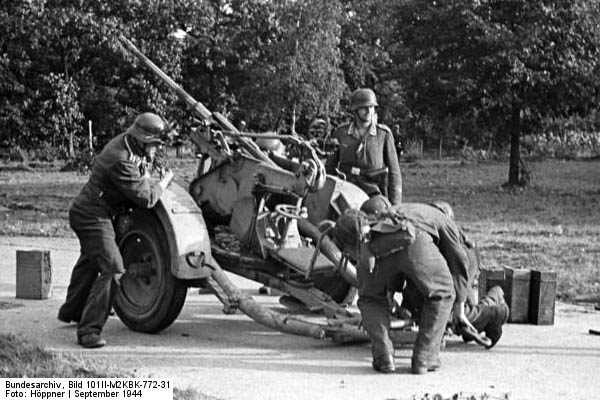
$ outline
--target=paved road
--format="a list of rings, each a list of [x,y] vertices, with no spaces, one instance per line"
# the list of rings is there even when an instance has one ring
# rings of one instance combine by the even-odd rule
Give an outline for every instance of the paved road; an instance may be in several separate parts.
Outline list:
[[[556,320],[553,326],[508,324],[502,339],[494,349],[487,351],[474,345],[467,345],[457,338],[450,338],[442,357],[443,366],[441,371],[423,376],[412,376],[409,372],[411,349],[397,349],[396,358],[399,369],[394,375],[381,375],[371,371],[369,345],[343,345],[275,332],[256,323],[243,314],[223,315],[217,298],[191,289],[181,315],[171,327],[156,336],[131,332],[115,317],[110,318],[104,333],[110,346],[95,350],[84,350],[75,344],[75,325],[63,325],[54,318],[65,294],[71,268],[79,254],[77,240],[15,237],[0,237],[0,332],[11,332],[24,335],[53,350],[76,353],[84,357],[104,358],[124,368],[135,369],[140,376],[169,377],[180,388],[194,387],[202,392],[220,399],[329,399],[420,399],[426,394],[440,393],[446,399],[457,393],[480,396],[487,393],[491,398],[528,399],[600,399],[600,336],[588,335],[588,328],[600,329],[600,312],[594,311],[592,305],[585,307],[557,303]],[[15,298],[16,260],[15,251],[20,250],[51,250],[53,270],[53,296],[47,300],[24,300]],[[240,278],[235,280],[238,286],[256,295],[259,284]],[[255,296],[261,303],[277,307],[277,298],[272,296]]]

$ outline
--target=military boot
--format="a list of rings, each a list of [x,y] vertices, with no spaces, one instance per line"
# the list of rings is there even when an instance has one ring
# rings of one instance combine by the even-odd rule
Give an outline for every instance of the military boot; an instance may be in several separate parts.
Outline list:
[[[504,293],[501,287],[499,286],[495,286],[491,288],[490,288],[486,294],[485,298],[492,300],[495,304],[506,304],[505,302]]]
[[[393,355],[387,354],[378,357],[372,361],[372,365],[373,369],[378,372],[385,373],[393,373],[395,370],[395,365]]]
[[[498,341],[502,334],[502,326],[508,319],[509,309],[504,300],[503,291],[498,285],[489,290],[487,294],[477,305],[466,312],[468,319],[478,332],[486,332],[486,337],[490,339],[491,344],[485,347],[488,349],[492,348]],[[468,343],[471,339],[463,335],[463,340]]]
[[[491,341],[491,345],[485,347],[488,349],[493,348],[499,340],[502,334],[502,325],[507,322],[509,315],[509,309],[506,303],[503,302],[502,304],[494,306],[494,316],[484,329],[486,335]]]
[[[419,332],[413,349],[413,353],[411,363],[411,369],[413,374],[424,374],[428,372],[435,371],[441,367],[441,364],[439,355],[446,323],[450,314],[451,302],[435,301],[437,302],[426,303],[423,308],[419,326]]]

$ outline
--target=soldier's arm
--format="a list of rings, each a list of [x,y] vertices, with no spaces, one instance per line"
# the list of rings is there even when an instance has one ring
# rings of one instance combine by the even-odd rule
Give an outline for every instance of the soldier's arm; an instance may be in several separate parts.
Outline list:
[[[402,203],[402,178],[398,159],[393,136],[389,129],[386,133],[384,148],[384,154],[385,164],[388,168],[388,197],[392,204],[396,205]]]
[[[439,230],[440,237],[439,242],[439,247],[442,254],[446,260],[453,278],[456,294],[456,302],[460,303],[465,301],[468,295],[469,289],[469,260],[461,239],[460,232],[454,221],[446,218],[446,223],[441,226]]]
[[[152,208],[157,202],[162,194],[163,188],[156,183],[153,183],[147,176],[142,176],[137,165],[133,162],[128,160],[116,163],[109,169],[109,176],[112,182],[127,199],[142,208]]]

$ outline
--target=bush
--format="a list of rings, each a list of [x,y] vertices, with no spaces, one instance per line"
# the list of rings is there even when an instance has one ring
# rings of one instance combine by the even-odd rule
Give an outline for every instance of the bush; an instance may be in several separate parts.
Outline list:
[[[409,162],[417,160],[423,158],[423,141],[415,139],[409,139],[406,143],[403,153],[403,158]]]
[[[86,174],[90,172],[92,166],[95,160],[95,155],[93,151],[88,150],[86,151],[82,151],[77,153],[73,159],[68,160],[66,164],[61,168],[61,172],[72,171],[78,172],[82,174]]]
[[[562,133],[549,132],[543,135],[535,136],[528,136],[523,139],[523,148],[529,153],[528,155],[536,157],[548,157],[564,159],[571,159],[594,158],[600,157],[600,132],[567,131]]]

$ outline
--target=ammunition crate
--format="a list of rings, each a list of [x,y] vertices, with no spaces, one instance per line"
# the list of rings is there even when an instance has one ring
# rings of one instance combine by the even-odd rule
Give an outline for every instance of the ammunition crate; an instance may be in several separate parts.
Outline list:
[[[504,267],[505,273],[505,284],[504,288],[505,294],[505,299],[510,309],[510,316],[508,322],[519,323],[529,323],[529,317],[530,286],[531,274],[531,270],[518,268]]]
[[[529,322],[538,325],[554,325],[555,302],[557,283],[557,276],[556,272],[550,271],[542,271],[532,270],[531,275],[530,305]]]
[[[22,299],[45,299],[50,298],[52,289],[52,272],[50,255],[50,251],[25,251],[17,250],[16,255],[16,297]]]
[[[481,268],[478,279],[478,299],[480,300],[485,297],[490,288],[497,286],[501,286],[504,291],[505,273],[504,269],[489,269]]]

